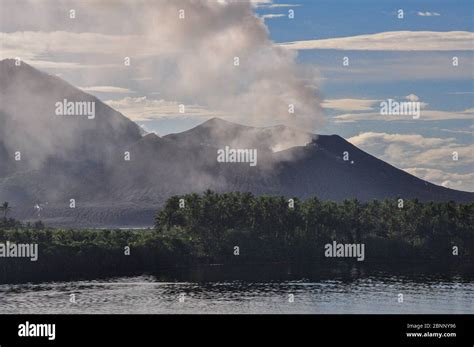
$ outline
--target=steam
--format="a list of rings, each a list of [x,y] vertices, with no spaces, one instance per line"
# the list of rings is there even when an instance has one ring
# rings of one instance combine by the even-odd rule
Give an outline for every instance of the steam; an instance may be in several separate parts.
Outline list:
[[[100,86],[107,85],[130,89],[141,95],[158,94],[161,99],[187,105],[198,105],[214,113],[218,112],[227,119],[248,125],[263,126],[282,124],[313,131],[321,125],[322,113],[316,85],[318,75],[316,70],[297,64],[297,52],[274,45],[262,18],[256,16],[250,1],[177,0],[145,1],[126,0],[108,1],[99,0],[81,1],[50,1],[25,0],[17,2],[6,2],[11,15],[2,26],[2,31],[6,31],[5,40],[9,52],[17,50],[28,57],[33,65],[46,57],[52,61],[82,65],[85,69],[75,68],[64,73],[74,85]],[[16,27],[11,18],[16,18],[17,14],[24,19],[22,27]],[[131,57],[131,66],[123,67],[123,57]],[[68,17],[70,9],[75,9],[75,20]],[[87,68],[87,66],[111,68]]]
[[[0,159],[6,163],[1,175],[24,172],[10,177],[8,186],[16,189],[0,192],[4,199],[10,200],[10,196],[22,196],[32,201],[65,201],[71,194],[88,199],[101,192],[103,198],[115,187],[133,183],[134,172],[160,172],[168,178],[167,166],[157,162],[154,170],[148,169],[161,147],[150,144],[152,150],[141,158],[145,166],[140,170],[114,170],[122,166],[124,150],[141,140],[140,128],[93,97],[83,93],[52,75],[58,74],[72,85],[112,90],[131,91],[133,96],[159,101],[166,106],[183,104],[213,116],[219,115],[228,120],[246,125],[268,127],[262,131],[241,131],[226,135],[227,125],[217,124],[211,133],[217,142],[239,148],[268,148],[276,152],[292,146],[306,144],[313,136],[307,132],[319,128],[322,116],[316,83],[318,76],[317,71],[297,64],[297,52],[277,46],[271,40],[263,19],[255,15],[250,1],[229,1],[166,0],[158,1],[112,0],[65,1],[38,0],[0,1],[4,15],[0,24],[2,47],[0,58],[20,58],[35,67],[46,71],[51,75],[39,74],[26,65],[16,69],[14,60],[0,62]],[[64,99],[74,102],[96,102],[96,119],[55,115],[55,104]],[[190,180],[204,187],[215,182],[215,178],[200,172],[198,166]],[[215,150],[211,150],[195,162],[215,163]],[[189,166],[182,170],[188,176],[195,164],[191,160]],[[38,182],[33,170],[42,170],[42,182]],[[16,152],[23,154],[20,162],[13,161],[12,156]],[[259,167],[265,163],[265,156],[259,154]],[[124,65],[124,57],[130,57],[130,66]],[[267,128],[281,123],[290,127]],[[169,192],[160,192],[152,196],[167,196]],[[164,153],[172,164],[174,155]],[[71,9],[75,11],[75,19],[69,17]],[[102,187],[100,182],[107,182],[111,187]],[[136,191],[137,199],[141,198],[140,192]],[[63,166],[65,159],[70,166]],[[87,162],[86,167],[77,163]]]

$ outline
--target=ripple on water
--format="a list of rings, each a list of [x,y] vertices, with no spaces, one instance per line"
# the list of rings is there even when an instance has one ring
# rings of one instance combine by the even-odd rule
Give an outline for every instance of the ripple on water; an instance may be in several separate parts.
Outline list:
[[[450,281],[433,278],[425,281],[414,281],[404,277],[388,276],[373,276],[351,280],[320,280],[312,282],[307,280],[258,283],[254,282],[232,281],[194,283],[190,282],[161,282],[150,276],[116,278],[108,281],[87,281],[53,282],[37,284],[0,285],[0,312],[5,314],[58,313],[70,314],[83,313],[108,313],[112,314],[139,313],[286,313],[474,313],[474,283],[454,278]],[[399,292],[404,294],[404,303],[397,302]],[[70,303],[70,294],[75,294],[75,303]],[[294,302],[289,302],[289,294],[294,294]],[[184,294],[184,302],[179,301],[180,294]]]

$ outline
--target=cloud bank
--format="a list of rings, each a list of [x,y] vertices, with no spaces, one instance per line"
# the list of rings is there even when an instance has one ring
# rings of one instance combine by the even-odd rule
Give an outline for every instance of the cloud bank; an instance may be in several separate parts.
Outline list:
[[[459,144],[454,138],[427,137],[417,134],[392,134],[381,132],[364,132],[348,139],[348,141],[377,157],[418,177],[446,187],[468,191],[474,191],[474,183],[472,171],[474,164],[474,145]],[[458,160],[453,160],[453,152],[457,152]]]
[[[474,38],[474,33],[463,31],[440,32],[428,31],[393,31],[373,34],[361,35],[346,37],[297,41],[284,43],[279,44],[283,47],[296,50],[325,49],[348,50],[385,51],[470,51],[474,50],[473,42]]]

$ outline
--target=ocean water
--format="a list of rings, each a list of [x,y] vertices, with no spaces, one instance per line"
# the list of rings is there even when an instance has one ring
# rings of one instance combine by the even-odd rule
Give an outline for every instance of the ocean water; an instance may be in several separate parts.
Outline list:
[[[307,314],[353,314],[364,313],[373,314],[422,313],[445,314],[474,313],[474,279],[454,273],[420,273],[414,270],[408,273],[389,271],[366,271],[354,269],[340,271],[294,272],[279,269],[274,273],[267,267],[238,268],[232,267],[209,266],[182,272],[157,276],[149,275],[90,280],[0,285],[0,314],[7,314],[218,314]]]

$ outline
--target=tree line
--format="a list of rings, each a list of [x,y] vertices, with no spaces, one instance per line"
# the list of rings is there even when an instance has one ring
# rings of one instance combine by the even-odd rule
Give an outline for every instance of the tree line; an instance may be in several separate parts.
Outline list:
[[[240,250],[240,256],[272,261],[300,261],[313,260],[324,256],[323,247],[334,240],[343,243],[365,243],[368,259],[385,261],[391,259],[400,260],[409,259],[444,260],[457,256],[467,259],[474,259],[474,203],[458,204],[452,201],[439,203],[431,202],[423,203],[417,200],[390,199],[379,201],[361,202],[355,199],[340,202],[322,201],[315,197],[303,201],[296,198],[289,199],[281,196],[255,196],[250,193],[219,193],[208,191],[201,195],[193,194],[171,197],[155,218],[155,230],[165,238],[178,238],[185,244],[190,244],[198,257],[216,259],[233,259],[232,251],[236,245]]]
[[[365,263],[394,264],[401,267],[418,262],[458,264],[474,268],[474,203],[460,204],[453,202],[425,203],[415,200],[391,200],[364,202],[349,199],[339,203],[311,198],[304,200],[279,196],[255,196],[249,193],[219,193],[207,191],[202,194],[192,194],[170,197],[156,215],[154,228],[141,230],[59,229],[47,227],[40,221],[25,224],[4,215],[0,220],[0,243],[37,243],[39,247],[39,260],[33,263],[27,259],[0,259],[0,282],[57,279],[151,273],[159,273],[163,268],[187,267],[199,264],[219,263],[232,264],[273,263],[301,263],[328,266],[339,260],[324,258],[324,246],[335,241],[339,243],[363,243],[365,247]]]

